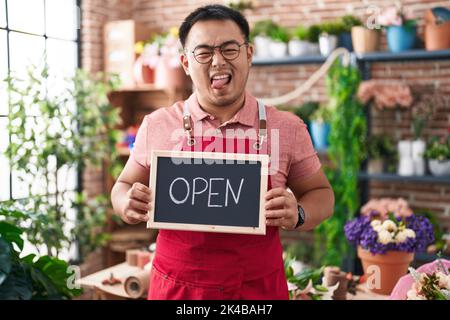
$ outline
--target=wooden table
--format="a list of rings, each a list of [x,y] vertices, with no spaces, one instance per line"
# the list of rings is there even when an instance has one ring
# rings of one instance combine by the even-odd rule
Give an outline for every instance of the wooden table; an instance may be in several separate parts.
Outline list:
[[[94,293],[93,299],[98,300],[109,300],[128,299],[132,299],[126,292],[124,287],[124,283],[126,278],[143,270],[138,267],[129,265],[125,262],[122,263],[81,278],[78,282],[82,287],[88,289],[92,289]],[[123,283],[112,285],[103,285],[102,281],[110,277],[111,273],[115,276],[113,277],[120,279]]]

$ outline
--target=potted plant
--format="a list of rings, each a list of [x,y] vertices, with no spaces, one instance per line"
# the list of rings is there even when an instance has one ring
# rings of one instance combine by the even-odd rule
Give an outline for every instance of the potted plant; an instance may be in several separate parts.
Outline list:
[[[189,78],[185,73],[179,61],[179,55],[182,50],[182,48],[178,38],[178,28],[172,27],[168,32],[154,36],[154,41],[146,46],[145,51],[144,64],[149,66],[155,69],[155,86],[162,88],[184,88],[189,85]]]
[[[403,8],[399,2],[397,2],[396,6],[386,8],[378,18],[378,23],[382,26],[386,27],[386,31],[388,47],[391,52],[399,52],[412,49],[415,46],[417,29],[416,20],[406,18],[406,16],[403,12]]]
[[[149,63],[144,63],[144,57],[149,55],[148,49],[153,47],[146,45],[150,43],[148,42],[140,41],[135,44],[135,52],[137,56],[133,66],[133,77],[136,84],[145,84],[154,83],[154,72],[155,74],[154,65],[152,68]],[[156,49],[158,48],[153,48]]]
[[[328,146],[328,139],[331,127],[330,126],[331,119],[332,117],[332,113],[330,109],[326,105],[322,105],[311,115],[311,124],[310,128],[312,140],[315,147],[318,151],[325,151]]]
[[[446,139],[440,139],[437,137],[433,137],[427,147],[425,152],[425,156],[428,160],[429,168],[432,174],[437,176],[450,175],[450,127],[449,130],[449,134]]]
[[[362,24],[361,20],[358,18],[352,15],[344,15],[340,20],[340,21],[342,25],[342,32],[339,34],[338,39],[338,47],[343,47],[347,49],[347,50],[351,52],[353,51],[353,47],[351,33],[352,28],[356,26],[361,26]]]
[[[380,30],[377,29],[375,24],[367,23],[367,25],[353,26],[351,29],[351,33],[353,48],[356,53],[364,53],[378,51],[380,44]]]
[[[396,149],[394,143],[389,135],[384,134],[380,135],[373,135],[368,138],[367,145],[368,157],[369,157],[367,173],[381,173],[386,171],[391,172],[392,170],[392,164],[395,160],[396,156]]]
[[[385,198],[383,199],[372,199],[362,207],[360,216],[346,223],[345,228],[345,234],[348,240],[357,246],[357,254],[361,260],[369,289],[376,293],[389,295],[399,279],[407,273],[409,265],[413,260],[415,252],[423,252],[434,240],[433,226],[427,218],[414,214],[404,199],[395,199]]]
[[[80,295],[83,291],[70,279],[74,279],[73,274],[70,270],[67,262],[47,255],[37,256],[34,254],[25,255],[24,248],[24,230],[20,227],[3,219],[8,219],[12,216],[28,216],[28,213],[9,209],[4,207],[0,207],[0,216],[2,219],[0,222],[0,300],[26,300],[37,299],[41,300],[54,299],[70,299]]]
[[[255,24],[251,31],[250,36],[251,41],[255,44],[255,56],[264,58],[265,57],[270,57],[269,47],[271,40],[270,35],[270,31],[278,27],[276,23],[269,19],[264,19],[266,20],[261,20],[255,23]]]
[[[302,119],[307,126],[309,132],[310,132],[311,118],[314,113],[318,110],[319,106],[319,102],[313,101],[308,101],[294,109],[294,113],[300,118]]]
[[[287,29],[281,26],[277,26],[277,27],[271,29],[269,33],[270,39],[271,37],[271,41],[269,44],[269,48],[270,56],[276,58],[281,58],[287,56],[288,49],[289,35]]]
[[[450,9],[443,7],[435,7],[435,8],[427,10],[425,14],[425,23],[424,34],[425,46],[426,50],[444,50],[450,48]]]
[[[309,52],[311,54],[318,54],[320,53],[319,42],[319,38],[321,31],[320,26],[316,24],[314,24],[309,27],[308,32],[309,39],[308,39],[310,47]]]
[[[290,57],[291,56],[299,56],[306,55],[308,54],[310,50],[309,35],[309,28],[300,25],[293,30],[292,29],[292,34],[291,39],[288,44],[288,49]]]
[[[320,27],[321,29],[321,33],[319,37],[319,42],[320,52],[322,56],[327,56],[337,47],[338,35],[342,32],[343,28],[342,23],[336,21],[327,22],[323,23]]]

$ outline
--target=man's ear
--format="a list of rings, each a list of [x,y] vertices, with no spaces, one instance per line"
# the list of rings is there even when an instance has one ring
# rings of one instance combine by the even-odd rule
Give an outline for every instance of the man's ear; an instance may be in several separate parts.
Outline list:
[[[188,59],[185,53],[181,53],[183,54],[180,54],[180,61],[183,68],[187,76],[188,74],[189,76],[189,64]]]
[[[254,47],[252,43],[249,43],[247,50],[247,57],[249,65],[251,65],[253,57],[254,51]]]

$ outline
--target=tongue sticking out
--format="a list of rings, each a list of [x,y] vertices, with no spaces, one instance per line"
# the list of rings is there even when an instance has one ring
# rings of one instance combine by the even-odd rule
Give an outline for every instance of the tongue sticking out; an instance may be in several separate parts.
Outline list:
[[[219,79],[213,79],[212,82],[211,87],[215,89],[220,89],[228,83],[230,79],[228,76],[227,78]]]

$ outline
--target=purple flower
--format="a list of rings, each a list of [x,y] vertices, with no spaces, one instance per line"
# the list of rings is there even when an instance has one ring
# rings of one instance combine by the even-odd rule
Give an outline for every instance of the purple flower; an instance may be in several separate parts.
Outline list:
[[[356,246],[360,245],[362,248],[367,250],[374,254],[382,254],[388,251],[418,252],[422,252],[426,250],[427,246],[435,241],[433,226],[427,218],[420,216],[411,215],[403,220],[407,228],[411,229],[415,232],[416,236],[415,238],[408,238],[403,242],[393,242],[386,244],[378,243],[378,233],[371,227],[371,218],[376,216],[371,214],[370,217],[366,216],[360,216],[346,223],[344,227],[345,234],[348,240]],[[402,217],[397,217],[397,222],[401,221]]]

